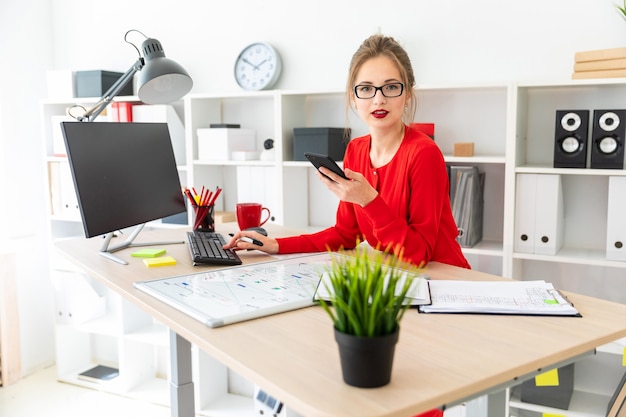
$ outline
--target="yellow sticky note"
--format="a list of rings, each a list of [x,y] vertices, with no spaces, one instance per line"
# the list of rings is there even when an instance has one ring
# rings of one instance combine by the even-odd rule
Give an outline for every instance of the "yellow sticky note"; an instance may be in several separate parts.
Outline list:
[[[625,366],[626,366],[626,347],[624,347],[624,349],[622,359],[622,365]]]
[[[558,368],[556,368],[538,375],[535,378],[535,382],[536,386],[559,386],[559,381]]]
[[[149,267],[164,266],[175,265],[176,261],[173,257],[169,256],[162,256],[164,257],[150,258],[143,259],[144,263]]]
[[[565,415],[559,414],[548,413],[544,413],[543,412],[542,417],[565,417]]]

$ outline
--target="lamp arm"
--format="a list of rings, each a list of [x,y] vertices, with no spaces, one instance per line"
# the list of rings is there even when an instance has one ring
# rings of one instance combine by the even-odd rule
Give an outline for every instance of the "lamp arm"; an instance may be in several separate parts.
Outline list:
[[[78,121],[85,122],[93,122],[99,114],[111,103],[114,97],[118,95],[121,90],[131,81],[135,73],[141,70],[144,65],[144,58],[142,56],[109,88],[95,105],[81,116],[77,118]]]

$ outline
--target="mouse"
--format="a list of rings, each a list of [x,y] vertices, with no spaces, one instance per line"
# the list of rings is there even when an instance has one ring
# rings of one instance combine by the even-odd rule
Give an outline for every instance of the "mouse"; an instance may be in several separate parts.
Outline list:
[[[244,230],[249,231],[255,231],[265,236],[268,236],[267,232],[264,228],[260,227],[251,227]]]

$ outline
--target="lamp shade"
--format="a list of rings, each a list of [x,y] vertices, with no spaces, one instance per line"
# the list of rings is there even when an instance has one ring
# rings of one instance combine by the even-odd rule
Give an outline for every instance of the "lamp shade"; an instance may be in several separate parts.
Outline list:
[[[184,68],[174,61],[165,57],[161,43],[157,39],[149,38],[142,43],[142,48],[146,63],[138,75],[138,96],[141,101],[147,104],[163,104],[170,103],[179,99],[189,92],[192,88],[193,82],[191,78]]]

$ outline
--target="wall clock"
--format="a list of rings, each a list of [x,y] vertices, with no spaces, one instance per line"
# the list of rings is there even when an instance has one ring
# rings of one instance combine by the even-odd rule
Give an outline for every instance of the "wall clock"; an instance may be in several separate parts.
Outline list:
[[[256,42],[245,47],[238,56],[235,63],[234,72],[236,81],[240,87],[246,90],[255,91],[266,89],[270,89],[278,80],[281,74],[282,68],[282,62],[279,54],[271,45],[261,42]]]

